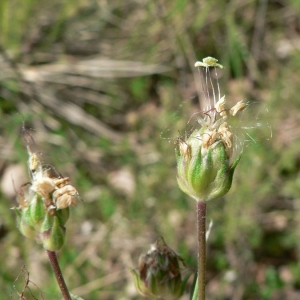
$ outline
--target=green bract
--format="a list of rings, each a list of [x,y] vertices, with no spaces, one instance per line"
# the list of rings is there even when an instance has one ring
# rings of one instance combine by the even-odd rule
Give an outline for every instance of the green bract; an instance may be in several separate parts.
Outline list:
[[[176,149],[177,167],[178,172],[177,181],[182,191],[197,200],[206,201],[212,200],[222,196],[228,192],[231,186],[234,171],[239,161],[241,156],[236,159],[233,164],[230,164],[230,160],[227,155],[225,146],[221,140],[217,140],[204,151],[201,138],[199,136],[199,131],[195,130],[187,140],[180,143]]]

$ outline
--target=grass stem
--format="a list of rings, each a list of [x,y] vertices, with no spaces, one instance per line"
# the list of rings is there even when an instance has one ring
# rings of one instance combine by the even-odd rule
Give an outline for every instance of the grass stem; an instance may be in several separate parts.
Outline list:
[[[53,251],[46,250],[48,255],[49,260],[59,286],[64,300],[72,300],[68,289],[64,280],[64,278],[59,265],[56,253],[57,252]]]

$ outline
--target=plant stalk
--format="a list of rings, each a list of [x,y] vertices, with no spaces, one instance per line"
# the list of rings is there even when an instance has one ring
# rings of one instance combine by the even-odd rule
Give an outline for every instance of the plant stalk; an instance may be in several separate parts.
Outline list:
[[[57,256],[55,251],[52,251],[46,250],[52,269],[54,273],[59,286],[64,300],[72,300],[69,291],[67,287],[62,273],[58,262]]]
[[[198,249],[198,300],[205,300],[205,296],[206,274],[206,202],[202,201],[198,200],[200,201],[197,201],[197,227]]]

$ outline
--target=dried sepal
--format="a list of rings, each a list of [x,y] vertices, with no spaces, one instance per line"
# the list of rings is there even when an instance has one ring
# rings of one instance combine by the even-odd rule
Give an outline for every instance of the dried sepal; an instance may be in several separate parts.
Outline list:
[[[239,112],[243,110],[247,105],[247,104],[242,101],[244,100],[242,100],[240,101],[233,106],[230,110],[230,114],[233,116],[234,116]]]
[[[71,185],[66,185],[54,191],[53,196],[53,200],[57,210],[66,208],[72,205],[74,206],[80,198],[78,191]]]

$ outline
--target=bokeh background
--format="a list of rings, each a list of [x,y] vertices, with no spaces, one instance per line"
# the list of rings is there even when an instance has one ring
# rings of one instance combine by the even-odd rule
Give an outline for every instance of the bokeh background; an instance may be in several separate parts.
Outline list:
[[[192,113],[200,110],[198,93],[199,81],[198,72],[193,66],[196,61],[210,55],[218,58],[225,67],[219,79],[222,92],[230,103],[244,99],[253,105],[243,113],[238,130],[247,141],[242,159],[236,171],[232,189],[225,197],[208,204],[208,220],[214,220],[208,244],[207,299],[300,299],[300,98],[300,2],[296,0],[212,0],[208,1],[176,0],[97,0],[0,0],[0,161],[1,183],[0,206],[0,292],[2,299],[20,299],[19,293],[26,287],[24,265],[29,273],[31,292],[26,288],[27,299],[60,299],[59,293],[42,246],[21,236],[16,227],[15,214],[9,209],[15,205],[15,189],[28,180],[26,168],[27,153],[20,134],[22,122],[30,129],[45,163],[53,165],[77,187],[84,201],[73,208],[67,227],[67,241],[58,255],[68,284],[72,292],[86,299],[142,299],[135,290],[129,268],[137,266],[139,255],[147,251],[158,235],[162,235],[169,246],[180,254],[192,270],[196,267],[195,203],[180,191],[177,185],[174,137],[182,134]],[[188,291],[181,299],[189,299]]]

